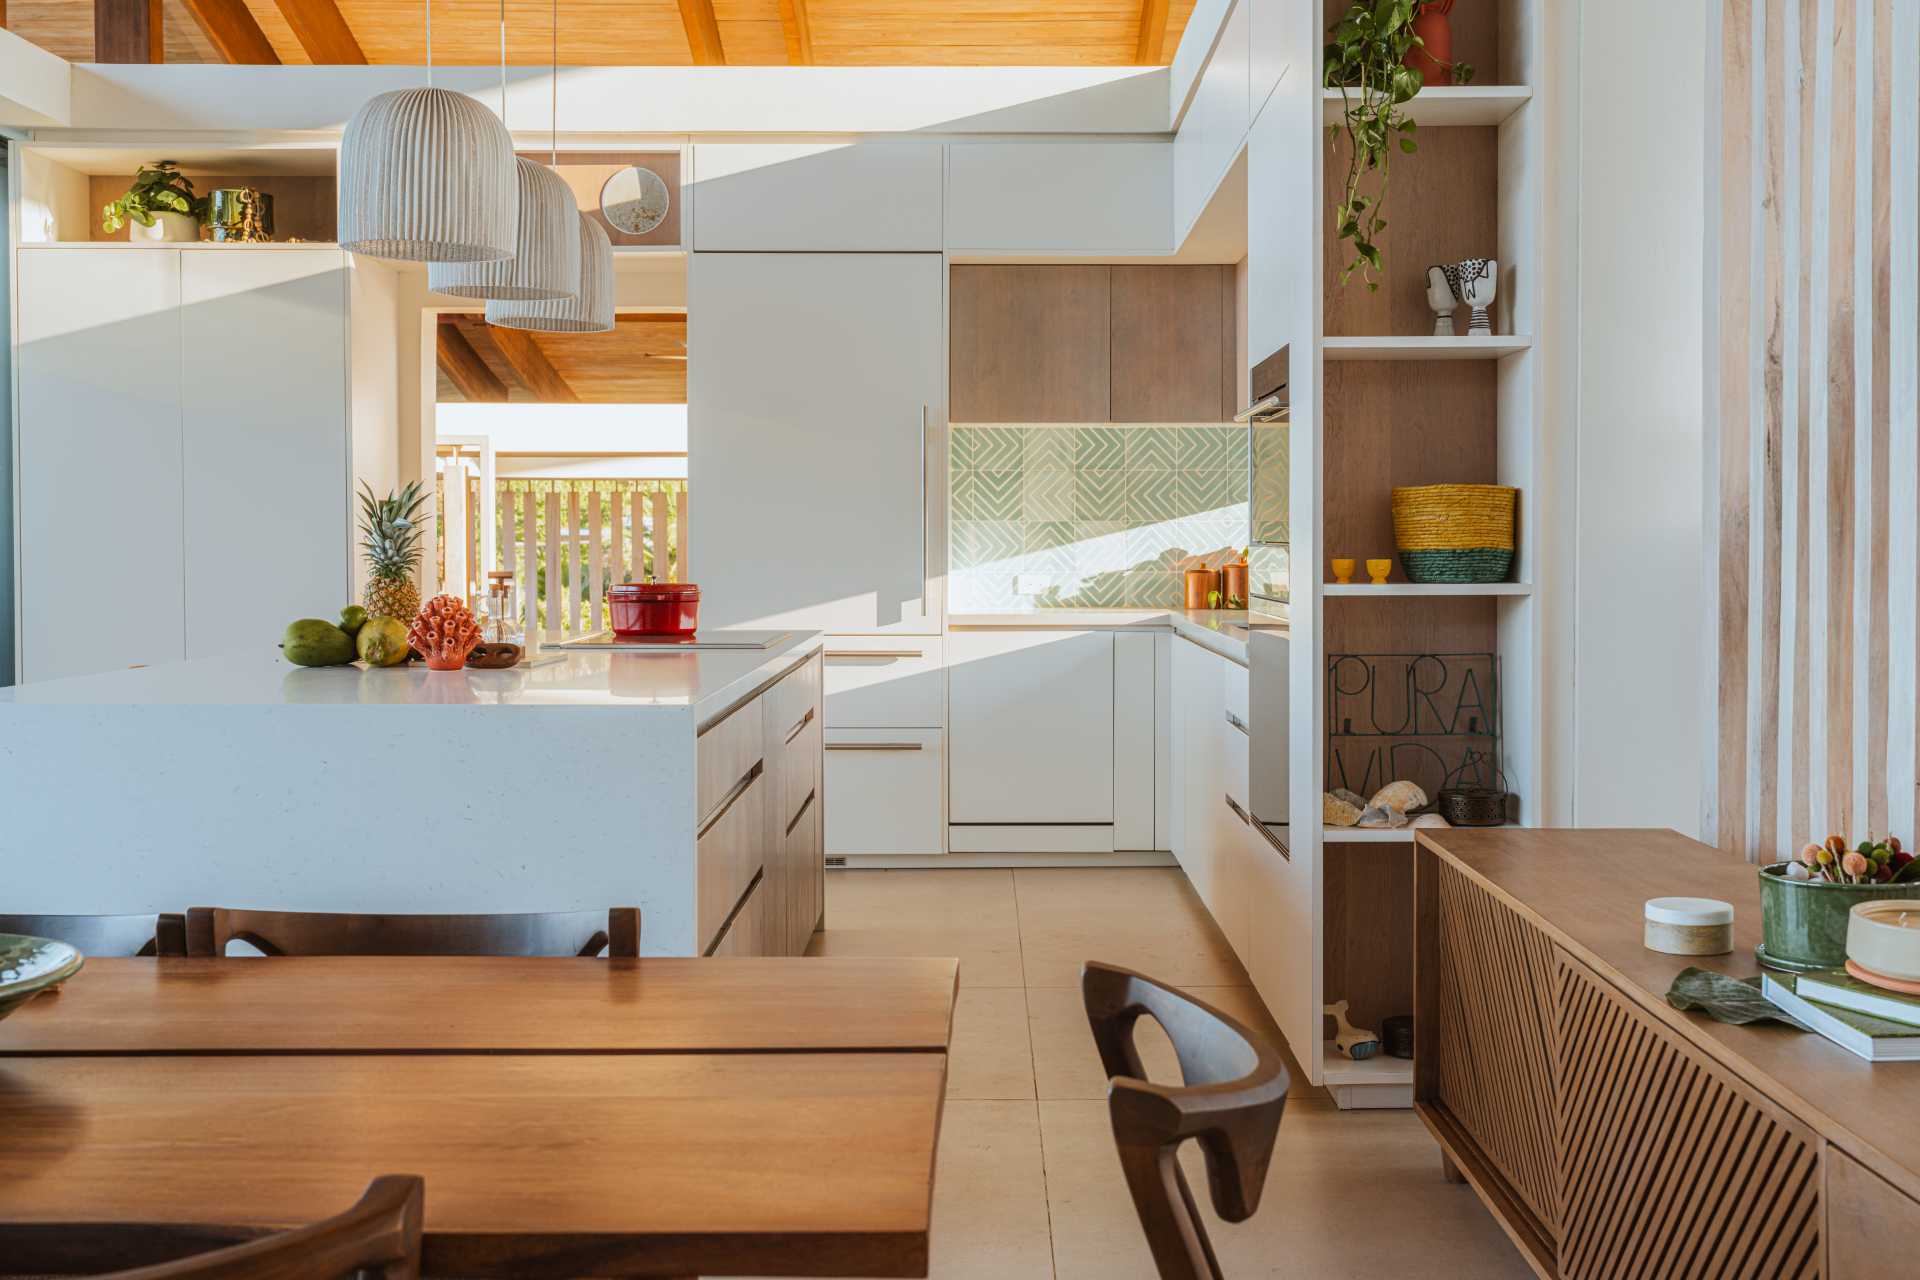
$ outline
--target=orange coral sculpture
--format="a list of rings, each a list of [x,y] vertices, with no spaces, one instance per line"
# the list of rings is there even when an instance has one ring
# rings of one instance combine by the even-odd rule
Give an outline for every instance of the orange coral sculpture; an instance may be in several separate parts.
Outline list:
[[[409,645],[424,657],[427,665],[432,670],[449,671],[462,669],[470,652],[483,640],[482,629],[466,606],[457,597],[443,594],[428,601],[414,621],[408,633]]]

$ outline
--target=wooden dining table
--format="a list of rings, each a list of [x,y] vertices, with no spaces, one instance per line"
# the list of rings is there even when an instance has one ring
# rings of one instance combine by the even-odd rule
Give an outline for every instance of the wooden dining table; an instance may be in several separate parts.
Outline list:
[[[957,974],[954,959],[573,959],[278,957],[270,959],[102,959],[0,1023],[0,1273],[95,1271],[149,1263],[320,1219],[346,1208],[378,1174],[419,1174],[426,1182],[423,1274],[467,1276],[925,1276],[932,1190]]]

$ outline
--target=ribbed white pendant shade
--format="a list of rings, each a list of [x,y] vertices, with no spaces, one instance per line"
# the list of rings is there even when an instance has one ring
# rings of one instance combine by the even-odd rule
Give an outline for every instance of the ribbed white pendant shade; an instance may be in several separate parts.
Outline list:
[[[581,283],[579,212],[573,192],[552,168],[518,157],[518,230],[515,255],[510,259],[485,262],[434,262],[428,266],[428,286],[433,292],[468,298],[526,301],[563,299],[574,296]]]
[[[507,259],[515,253],[519,195],[511,138],[501,121],[489,110],[464,95],[429,87],[381,93],[360,107],[342,134],[338,186],[338,240],[343,249],[378,258],[436,262],[474,262]]]
[[[614,284],[610,238],[597,222],[583,214],[578,216],[581,257],[580,291],[578,297],[553,301],[521,302],[489,301],[485,309],[488,324],[504,327],[549,332],[606,332],[614,328]]]

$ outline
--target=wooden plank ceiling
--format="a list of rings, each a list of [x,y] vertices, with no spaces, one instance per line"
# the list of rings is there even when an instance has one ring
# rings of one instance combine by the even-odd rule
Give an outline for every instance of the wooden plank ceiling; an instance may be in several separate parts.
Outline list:
[[[678,314],[621,314],[613,332],[594,334],[542,334],[487,326],[479,314],[441,315],[438,333],[439,402],[684,404],[686,400],[686,317]]]
[[[901,65],[1086,66],[1160,65],[1171,61],[1194,0],[756,0],[568,0],[560,6],[559,60],[565,65]],[[171,62],[388,63],[417,65],[426,62],[424,7],[418,0],[164,0],[164,58]],[[17,34],[75,62],[95,59],[94,7],[113,0],[5,0],[4,22]],[[442,64],[489,64],[498,60],[498,12],[496,4],[440,1],[433,13],[434,62]],[[538,66],[550,61],[551,6],[548,0],[508,0],[509,63]]]

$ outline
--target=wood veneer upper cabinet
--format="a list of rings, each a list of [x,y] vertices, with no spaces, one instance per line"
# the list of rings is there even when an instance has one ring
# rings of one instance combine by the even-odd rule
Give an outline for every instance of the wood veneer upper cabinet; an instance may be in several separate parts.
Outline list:
[[[1103,266],[952,266],[950,274],[950,420],[962,423],[1109,422],[1111,293],[1110,268]]]
[[[1222,296],[1232,299],[1231,267],[1204,266],[1116,266],[1111,268],[1111,422],[1216,422],[1232,416],[1222,409],[1232,397],[1224,375],[1236,342],[1229,309]]]

